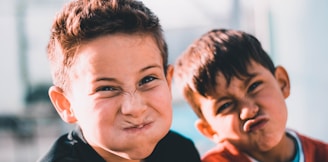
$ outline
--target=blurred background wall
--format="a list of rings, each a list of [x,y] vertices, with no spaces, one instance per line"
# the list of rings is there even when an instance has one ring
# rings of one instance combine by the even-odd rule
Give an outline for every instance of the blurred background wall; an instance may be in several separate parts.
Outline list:
[[[326,126],[328,110],[326,104],[328,88],[327,55],[326,48],[328,44],[328,0],[270,0],[266,1],[256,0],[178,0],[174,1],[156,0],[143,0],[159,17],[164,28],[165,34],[169,47],[169,62],[173,63],[178,55],[195,39],[212,28],[225,28],[240,29],[255,35],[261,42],[276,64],[285,66],[289,73],[291,82],[291,95],[287,100],[289,114],[288,127],[318,139],[328,142],[328,130]],[[60,120],[51,105],[46,91],[51,84],[49,69],[45,50],[53,17],[67,0],[0,0],[0,50],[2,58],[0,60],[0,74],[1,78],[0,85],[0,161],[9,162],[25,162],[34,161],[49,148],[53,141],[61,134],[67,131],[71,126],[64,123]],[[183,100],[180,93],[173,88],[174,102],[174,119],[172,128],[193,139],[201,154],[206,150],[213,146],[212,142],[204,138],[194,127],[195,116],[189,107]]]

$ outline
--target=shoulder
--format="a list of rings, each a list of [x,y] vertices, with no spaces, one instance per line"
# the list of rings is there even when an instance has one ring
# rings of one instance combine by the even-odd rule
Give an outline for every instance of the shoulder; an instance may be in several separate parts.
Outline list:
[[[90,161],[90,160],[94,162],[104,162],[104,160],[93,150],[91,146],[86,143],[81,136],[81,132],[77,129],[75,130],[74,130],[69,133],[63,135],[57,139],[51,147],[51,148],[44,156],[40,158],[38,162],[77,162]]]
[[[298,138],[299,137],[302,147],[305,160],[316,161],[328,161],[328,143],[309,137],[299,133],[297,133]]]
[[[58,138],[51,147],[49,151],[41,158],[40,157],[39,162],[51,162],[62,161],[73,162],[74,160],[70,158],[72,160],[62,160],[65,159],[67,157],[71,157],[74,151],[73,150],[73,146],[76,141],[72,140],[71,140],[68,138],[69,134],[67,133]]]
[[[241,152],[234,146],[228,142],[224,142],[216,145],[216,146],[205,153],[202,158],[202,162],[222,162],[239,161],[250,162],[250,159]]]
[[[167,161],[174,162],[200,162],[200,157],[199,153],[194,144],[190,139],[184,136],[177,132],[170,130],[166,136],[159,142],[153,152],[146,160],[146,162],[163,162]]]
[[[297,134],[297,135],[299,138],[303,146],[304,145],[308,145],[317,146],[328,147],[328,144],[324,142],[314,138],[298,133]]]

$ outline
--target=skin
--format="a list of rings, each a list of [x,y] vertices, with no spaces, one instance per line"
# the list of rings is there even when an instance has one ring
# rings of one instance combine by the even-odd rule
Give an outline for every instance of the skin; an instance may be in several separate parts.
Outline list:
[[[131,35],[121,34],[114,34],[101,37],[81,45],[78,51],[77,59],[73,69],[71,84],[71,92],[64,92],[59,88],[54,86],[50,88],[49,93],[50,97],[62,119],[69,123],[78,123],[82,130],[84,136],[88,143],[107,161],[123,162],[124,161],[140,161],[151,154],[158,141],[166,135],[170,128],[172,119],[171,92],[171,80],[173,69],[170,65],[166,76],[164,73],[164,69],[160,52],[153,38],[149,35],[135,34]]]
[[[285,100],[289,95],[290,91],[290,85],[288,75],[284,68],[280,66],[276,68],[274,75],[262,66],[252,61],[248,68],[249,73],[254,75],[251,77],[245,77],[241,79],[233,77],[229,85],[228,85],[224,76],[220,73],[216,77],[217,85],[214,91],[210,93],[210,97],[206,97],[199,96],[199,99],[204,119],[200,119],[196,122],[196,126],[200,132],[210,139],[216,142],[228,142],[234,145],[243,152],[260,161],[288,161],[292,159],[295,151],[295,147],[292,139],[285,134],[285,130],[287,119],[287,108]]]

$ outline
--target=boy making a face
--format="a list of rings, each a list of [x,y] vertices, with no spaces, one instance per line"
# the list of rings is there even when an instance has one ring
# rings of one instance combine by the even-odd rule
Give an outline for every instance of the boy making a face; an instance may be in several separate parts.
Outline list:
[[[129,0],[74,0],[67,4],[54,20],[48,45],[48,57],[50,61],[53,81],[54,86],[49,89],[49,96],[60,117],[67,123],[76,123],[78,126],[76,130],[64,135],[57,140],[50,150],[40,161],[45,162],[83,162],[162,162],[173,161],[200,162],[199,155],[193,143],[189,140],[170,130],[172,118],[171,95],[170,87],[173,68],[167,64],[167,48],[158,19],[150,10],[139,1]]]
[[[254,37],[244,32],[232,30],[216,29],[205,34],[193,43],[180,58],[176,62],[174,78],[180,86],[185,97],[199,118],[196,124],[197,129],[205,136],[217,143],[216,147],[206,153],[203,157],[203,162],[211,162],[238,161],[247,162],[254,161],[273,162],[328,161],[328,145],[322,142],[304,136],[294,131],[286,129],[287,115],[287,108],[285,100],[289,95],[290,91],[290,84],[287,72],[282,66],[275,66],[270,58],[262,48],[260,42]]]

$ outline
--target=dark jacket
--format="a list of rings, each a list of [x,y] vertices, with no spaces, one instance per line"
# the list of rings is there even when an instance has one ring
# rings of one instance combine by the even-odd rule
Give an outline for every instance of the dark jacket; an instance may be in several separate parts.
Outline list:
[[[39,160],[39,162],[105,162],[105,160],[95,152],[91,146],[87,144],[83,137],[81,132],[78,128],[69,133],[64,135],[57,139],[57,140],[46,155]],[[150,156],[145,159],[145,162],[200,162],[200,156],[194,144],[191,140],[186,138],[174,131],[169,131],[169,133],[158,143],[153,152]]]

